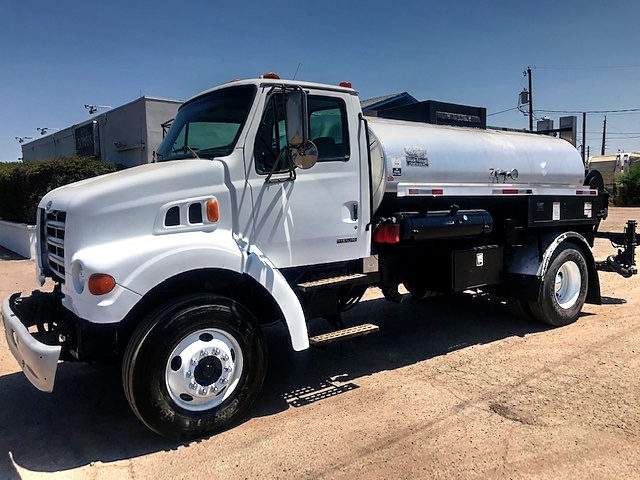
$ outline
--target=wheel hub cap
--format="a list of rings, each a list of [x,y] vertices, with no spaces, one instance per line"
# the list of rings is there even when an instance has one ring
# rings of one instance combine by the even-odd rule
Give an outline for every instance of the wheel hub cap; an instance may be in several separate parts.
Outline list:
[[[216,356],[208,356],[200,361],[194,370],[194,380],[200,385],[209,386],[215,383],[220,377],[223,370],[222,363]]]
[[[571,308],[576,302],[580,293],[582,280],[580,270],[577,264],[571,260],[561,265],[555,277],[555,284],[554,288],[556,299],[561,308]]]
[[[198,331],[188,335],[174,348],[168,358],[165,370],[165,379],[168,392],[173,401],[179,406],[187,410],[200,411],[212,408],[223,402],[235,389],[242,373],[243,365],[243,359],[241,349],[235,338],[227,332],[216,329],[207,329]]]

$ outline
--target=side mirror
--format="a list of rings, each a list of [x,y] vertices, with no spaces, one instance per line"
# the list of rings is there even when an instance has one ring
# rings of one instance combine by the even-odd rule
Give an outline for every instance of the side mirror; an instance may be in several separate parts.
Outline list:
[[[308,126],[307,103],[306,92],[300,88],[286,93],[285,102],[285,116],[287,140],[292,162],[294,166],[302,169],[307,169],[313,167],[317,161],[318,157],[317,147],[313,143],[308,137]]]
[[[287,144],[291,147],[299,147],[305,143],[307,139],[307,133],[308,129],[307,122],[307,104],[306,93],[301,89],[297,89],[292,91],[287,92],[285,98],[285,116],[287,140]]]

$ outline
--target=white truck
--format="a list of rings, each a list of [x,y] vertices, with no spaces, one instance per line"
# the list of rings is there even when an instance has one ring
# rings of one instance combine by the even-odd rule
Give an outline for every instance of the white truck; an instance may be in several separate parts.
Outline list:
[[[529,134],[363,117],[357,92],[346,83],[338,86],[282,80],[270,74],[265,78],[230,82],[200,94],[183,104],[157,152],[158,162],[71,184],[48,193],[41,201],[38,214],[37,269],[41,283],[49,276],[55,283],[54,291],[11,296],[3,301],[2,314],[8,345],[29,380],[40,390],[51,392],[60,360],[90,361],[121,356],[123,387],[130,406],[143,423],[158,434],[186,440],[207,435],[236,421],[256,398],[264,378],[267,356],[261,327],[280,321],[287,327],[293,351],[375,330],[375,325],[345,327],[339,314],[355,305],[369,286],[378,286],[388,301],[401,301],[400,284],[415,298],[431,292],[449,293],[475,289],[519,299],[530,316],[555,327],[575,322],[585,302],[601,303],[597,266],[591,250],[600,220],[607,216],[607,193],[598,187],[598,176],[585,185],[584,168],[577,151],[566,141]],[[635,222],[629,220],[626,231],[613,237],[623,248],[609,258],[608,266],[628,277],[635,272]],[[335,331],[309,339],[308,321],[327,318]]]

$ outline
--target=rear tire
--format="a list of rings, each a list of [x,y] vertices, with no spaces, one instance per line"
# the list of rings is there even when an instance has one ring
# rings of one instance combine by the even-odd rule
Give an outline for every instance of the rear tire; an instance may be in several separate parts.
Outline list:
[[[181,297],[166,304],[147,316],[134,333],[126,349],[123,364],[123,384],[126,397],[136,416],[149,428],[160,435],[179,440],[189,440],[212,434],[237,420],[249,407],[256,398],[264,378],[266,366],[266,351],[262,333],[256,320],[246,308],[229,298],[210,294],[195,294]]]
[[[584,305],[587,293],[588,273],[586,261],[580,249],[571,244],[565,243],[558,247],[542,279],[538,301],[530,301],[522,302],[525,312],[538,321],[554,326],[565,326],[576,321]]]
[[[428,292],[427,288],[419,282],[413,282],[405,281],[403,284],[405,288],[411,296],[415,300],[424,298]]]

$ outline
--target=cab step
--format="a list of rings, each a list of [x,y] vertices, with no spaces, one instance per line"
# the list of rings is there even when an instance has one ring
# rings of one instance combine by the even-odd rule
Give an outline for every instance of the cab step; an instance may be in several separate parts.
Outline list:
[[[358,325],[315,336],[309,339],[311,346],[319,346],[338,341],[365,335],[371,333],[377,332],[379,329],[378,325],[368,323],[366,324]]]
[[[339,286],[343,284],[366,283],[369,276],[367,274],[355,273],[357,274],[344,275],[311,281],[298,284],[298,287],[303,291],[327,287],[332,287]]]

